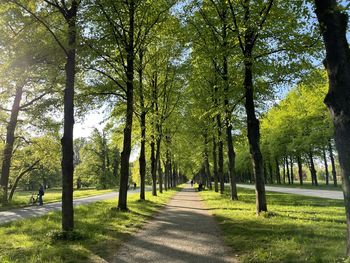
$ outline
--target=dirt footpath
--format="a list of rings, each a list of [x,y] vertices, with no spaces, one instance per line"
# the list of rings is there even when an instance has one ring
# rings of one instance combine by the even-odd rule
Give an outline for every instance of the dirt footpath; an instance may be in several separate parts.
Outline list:
[[[207,209],[203,207],[203,202],[197,192],[188,185],[181,192],[177,193],[160,213],[146,225],[144,229],[142,230],[129,240],[117,251],[114,262],[174,262],[178,263],[183,262],[199,262],[203,263],[208,262],[218,263],[231,262],[237,262],[231,250],[223,242],[217,224]]]

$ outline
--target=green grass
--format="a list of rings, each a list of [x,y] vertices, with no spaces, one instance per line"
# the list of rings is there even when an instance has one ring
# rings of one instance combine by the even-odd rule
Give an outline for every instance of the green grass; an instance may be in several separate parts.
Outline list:
[[[0,211],[7,210],[15,208],[27,206],[31,196],[33,192],[36,199],[37,192],[27,191],[17,191],[19,192],[15,192],[12,202],[5,206],[0,205]],[[74,198],[78,198],[97,195],[108,193],[116,190],[114,189],[100,190],[89,188],[85,189],[74,190]],[[49,203],[61,201],[62,191],[61,189],[47,189],[44,196],[43,197],[44,203]]]
[[[341,185],[338,184],[338,186],[333,186],[333,184],[326,185],[325,182],[321,181],[318,186],[315,186],[310,183],[312,182],[304,182],[302,186],[301,184],[300,186],[299,181],[296,182],[293,183],[295,184],[265,184],[268,186],[284,187],[289,188],[311,189],[322,190],[343,191],[342,190]]]
[[[290,184],[274,185],[269,184],[269,186],[277,186],[295,188],[306,189],[310,189],[327,190],[338,191],[342,191],[341,185],[333,186],[333,184],[326,185],[324,181],[323,183],[322,181],[318,183],[318,186],[312,185],[312,183],[310,182],[304,182],[303,185],[300,185],[299,182],[294,182],[294,184]]]
[[[232,247],[235,253],[242,262],[322,262],[342,262],[345,255],[346,239],[345,208],[342,201],[316,198],[280,193],[267,193],[268,212],[258,217],[255,214],[255,193],[251,190],[239,188],[239,201],[229,201],[229,189],[223,196],[211,191],[203,191],[201,195],[205,201],[207,207],[213,214],[219,223],[227,244]]]
[[[103,260],[110,261],[113,257],[119,245],[129,236],[143,225],[145,221],[164,205],[179,188],[164,193],[155,198],[148,191],[146,194],[147,201],[139,201],[139,194],[128,194],[128,205],[131,212],[120,212],[113,209],[117,204],[117,200],[97,202],[89,205],[79,206],[75,208],[75,230],[82,234],[85,239],[74,241],[52,241],[52,233],[60,230],[61,221],[59,212],[52,212],[43,217],[23,220],[0,226],[0,238],[1,242],[0,251],[0,262],[23,262],[27,263],[34,262],[48,262],[52,263],[61,262],[100,262]]]

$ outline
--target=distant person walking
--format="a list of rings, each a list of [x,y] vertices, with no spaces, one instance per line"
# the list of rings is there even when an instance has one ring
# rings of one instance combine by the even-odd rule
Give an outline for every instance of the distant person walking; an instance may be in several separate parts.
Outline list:
[[[193,187],[193,183],[194,183],[192,179],[191,181],[191,187]]]
[[[43,205],[43,201],[42,196],[44,196],[44,188],[42,184],[41,183],[39,188],[38,195],[38,202],[41,207]]]

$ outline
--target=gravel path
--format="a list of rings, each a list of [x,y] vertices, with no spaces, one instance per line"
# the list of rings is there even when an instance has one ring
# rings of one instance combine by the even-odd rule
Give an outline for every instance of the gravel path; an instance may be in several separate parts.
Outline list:
[[[220,231],[217,224],[204,206],[199,194],[193,190],[190,186],[186,186],[181,192],[177,193],[160,213],[144,227],[145,228],[136,234],[117,251],[114,262],[123,263],[128,262],[132,263],[143,262],[143,263],[150,262],[154,263],[163,262],[179,263],[185,262],[216,263],[237,262],[232,254],[232,251],[223,243]]]
[[[44,204],[44,206],[33,206],[15,209],[7,211],[0,211],[0,225],[9,222],[26,218],[41,216],[53,211],[61,210],[61,202],[54,203]],[[118,192],[111,192],[111,193],[76,199],[73,202],[74,206],[79,205],[83,205],[99,201],[114,199],[117,200],[118,196]],[[128,193],[135,193],[139,192],[139,188],[135,190],[129,190]],[[146,190],[150,190],[149,186]]]
[[[343,200],[344,198],[342,191],[327,190],[307,189],[293,188],[281,187],[269,186],[265,186],[266,191],[278,192],[282,193],[286,193],[300,195],[315,197],[332,199]],[[238,187],[246,188],[251,189],[255,189],[255,186],[253,185],[237,184]]]

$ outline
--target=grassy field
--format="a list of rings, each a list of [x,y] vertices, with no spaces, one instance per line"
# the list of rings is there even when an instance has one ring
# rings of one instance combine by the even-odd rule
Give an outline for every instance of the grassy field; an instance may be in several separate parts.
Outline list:
[[[11,203],[5,206],[0,205],[0,211],[11,209],[19,207],[27,206],[31,196],[33,192],[34,194],[35,199],[36,197],[37,192],[25,191],[17,191],[19,192],[15,192],[13,199]],[[89,188],[85,189],[75,190],[73,194],[74,194],[74,198],[84,197],[98,195],[111,192],[116,190],[114,189],[100,190]],[[61,201],[61,189],[47,189],[44,196],[43,197],[44,203],[50,203],[54,202]]]
[[[60,230],[61,221],[59,212],[53,212],[43,217],[23,220],[0,226],[0,237],[1,241],[0,252],[0,262],[4,263],[11,262],[48,262],[52,263],[61,262],[104,262],[103,260],[110,261],[115,253],[117,248],[123,240],[142,226],[144,222],[169,200],[169,199],[177,190],[171,190],[157,197],[153,197],[148,191],[146,194],[147,201],[140,202],[138,194],[130,194],[128,198],[128,205],[131,211],[129,212],[120,212],[113,209],[117,204],[116,200],[108,201],[103,201],[88,205],[75,207],[75,228],[83,238],[75,241],[54,241],[51,237],[54,232]]]
[[[226,241],[234,250],[241,262],[318,262],[344,262],[346,237],[345,211],[343,201],[316,198],[277,193],[267,193],[268,207],[269,211],[258,218],[255,214],[255,193],[251,190],[239,188],[239,201],[230,202],[228,188],[224,196],[210,191],[203,191],[201,195],[205,201],[207,207],[213,214],[219,223]]]
[[[279,185],[275,184],[266,184],[269,186],[288,187],[291,188],[310,189],[327,190],[339,191],[342,191],[341,185],[339,183],[335,188],[332,183],[328,185],[321,181],[318,186],[315,186],[310,183],[312,182],[304,182],[303,185],[300,185],[299,182],[294,182],[294,184],[283,184]]]

